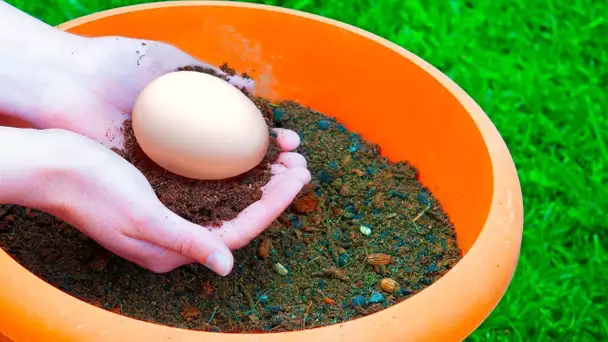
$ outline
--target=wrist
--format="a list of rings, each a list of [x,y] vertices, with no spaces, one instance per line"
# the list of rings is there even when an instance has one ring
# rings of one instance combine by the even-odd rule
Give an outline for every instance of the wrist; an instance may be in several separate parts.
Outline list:
[[[55,203],[56,197],[54,193],[58,184],[62,183],[61,179],[68,177],[74,167],[65,155],[70,153],[61,147],[63,138],[51,130],[47,131],[0,127],[0,144],[5,147],[0,150],[0,159],[3,163],[0,167],[0,204],[13,204],[42,209],[51,209]]]

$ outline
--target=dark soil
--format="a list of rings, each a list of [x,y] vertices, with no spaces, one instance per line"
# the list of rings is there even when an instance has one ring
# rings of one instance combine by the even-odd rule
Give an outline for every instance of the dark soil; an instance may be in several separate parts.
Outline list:
[[[306,158],[313,177],[311,185],[305,188],[289,209],[258,238],[244,248],[235,252],[235,268],[228,277],[218,277],[201,265],[185,266],[163,275],[154,274],[109,253],[74,228],[49,215],[31,209],[8,205],[0,205],[0,246],[25,267],[57,288],[94,305],[135,318],[183,328],[227,332],[247,332],[288,331],[339,323],[378,311],[404,300],[427,287],[446,273],[461,257],[453,226],[435,198],[418,180],[418,171],[407,163],[391,163],[379,154],[379,148],[367,143],[332,118],[290,102],[275,105],[258,98],[256,103],[266,116],[271,126],[289,128],[298,132],[303,140],[299,150]],[[132,138],[122,155],[146,174],[162,202],[181,216],[198,223],[213,222],[231,217],[260,197],[259,187],[269,179],[268,163],[277,153],[276,147],[259,167],[245,175],[225,182],[207,182],[188,180],[168,173],[154,165],[141,152]]]
[[[175,213],[192,222],[203,225],[220,225],[221,221],[231,220],[247,207],[261,198],[262,194],[261,188],[269,181],[271,176],[270,167],[281,151],[274,136],[271,137],[269,149],[262,163],[252,170],[248,172],[233,178],[219,181],[204,181],[186,178],[172,173],[159,166],[147,157],[136,141],[132,127],[131,120],[127,120],[124,125],[125,139],[125,147],[124,151],[114,150],[120,155],[139,169],[150,183],[162,203]]]

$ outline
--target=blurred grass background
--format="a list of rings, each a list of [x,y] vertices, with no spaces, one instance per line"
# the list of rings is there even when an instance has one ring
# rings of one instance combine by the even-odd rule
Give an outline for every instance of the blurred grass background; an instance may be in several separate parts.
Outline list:
[[[575,0],[571,3],[557,0],[464,1],[457,0],[270,0],[259,2],[302,10],[350,23],[391,40],[427,60],[452,78],[482,106],[497,126],[514,156],[522,183],[525,202],[525,232],[520,263],[512,284],[505,297],[490,317],[468,340],[474,341],[543,341],[548,340],[593,341],[608,340],[608,250],[607,243],[608,215],[608,121],[605,116],[608,105],[608,2],[595,0]],[[105,9],[150,1],[131,0],[7,0],[12,4],[52,25],[80,16]]]

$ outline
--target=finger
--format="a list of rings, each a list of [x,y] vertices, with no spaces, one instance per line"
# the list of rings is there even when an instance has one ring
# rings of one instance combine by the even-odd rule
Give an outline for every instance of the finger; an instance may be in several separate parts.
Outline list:
[[[309,183],[311,179],[311,175],[309,170],[305,168],[300,167],[288,168],[285,172],[284,172],[271,177],[270,181],[262,187],[263,194],[273,190],[274,187],[280,183],[288,179],[294,179],[298,180],[304,184]]]
[[[218,274],[224,276],[228,275],[232,269],[234,260],[232,254],[225,244],[207,229],[198,225],[192,223],[182,218],[165,207],[159,202],[158,208],[155,215],[145,221],[137,227],[134,234],[128,236],[135,239],[149,242],[190,258],[204,265]]]
[[[302,189],[305,184],[298,179],[292,178],[288,178],[275,186],[272,190],[267,193],[258,201],[251,205],[242,212],[233,220],[224,224],[221,228],[213,231],[230,249],[237,249],[243,247],[265,230],[270,224],[280,216]]]
[[[195,260],[162,247],[157,246],[145,241],[134,239],[123,235],[120,248],[105,247],[111,252],[122,258],[130,261],[138,265],[155,273],[166,273],[184,265],[193,263]]]
[[[291,130],[279,128],[274,128],[273,130],[277,135],[277,141],[283,151],[291,151],[296,149],[300,145],[301,141],[299,135],[295,132]]]
[[[287,169],[286,167],[280,164],[272,164],[271,167],[271,174],[273,175],[277,175],[282,173],[286,171]]]
[[[284,152],[279,155],[275,163],[283,165],[288,168],[297,167],[302,167],[307,168],[307,162],[305,158],[301,154],[293,152]]]

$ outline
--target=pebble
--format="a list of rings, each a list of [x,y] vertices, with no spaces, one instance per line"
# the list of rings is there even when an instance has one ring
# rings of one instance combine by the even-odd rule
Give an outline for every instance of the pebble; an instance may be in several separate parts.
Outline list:
[[[383,295],[379,292],[374,292],[371,296],[369,301],[371,302],[369,303],[379,303],[384,301],[385,299]]]
[[[288,270],[280,263],[276,263],[274,266],[275,271],[280,275],[286,275],[288,274]]]
[[[277,108],[276,107],[273,111],[273,118],[275,122],[279,122],[283,120],[284,116],[284,112],[281,110]]]
[[[333,178],[327,171],[323,170],[318,174],[318,180],[323,183],[329,183],[333,181]]]
[[[350,257],[346,254],[340,254],[338,260],[338,267],[344,267],[347,263],[348,265],[349,258]]]
[[[371,235],[372,231],[371,228],[368,227],[364,225],[361,225],[360,227],[360,231],[363,235],[367,236]]]
[[[326,120],[319,120],[317,125],[320,130],[325,130],[329,129],[329,122]]]
[[[352,306],[363,306],[367,304],[367,301],[364,296],[360,295],[353,298],[352,298],[351,302]]]
[[[420,204],[424,205],[428,205],[432,202],[431,201],[429,197],[429,193],[427,191],[423,190],[418,194],[417,198]]]
[[[353,144],[348,150],[348,152],[353,153],[357,152],[359,149],[360,148],[358,144]]]
[[[259,297],[259,299],[260,303],[265,305],[266,304],[268,303],[268,295],[264,294]]]

